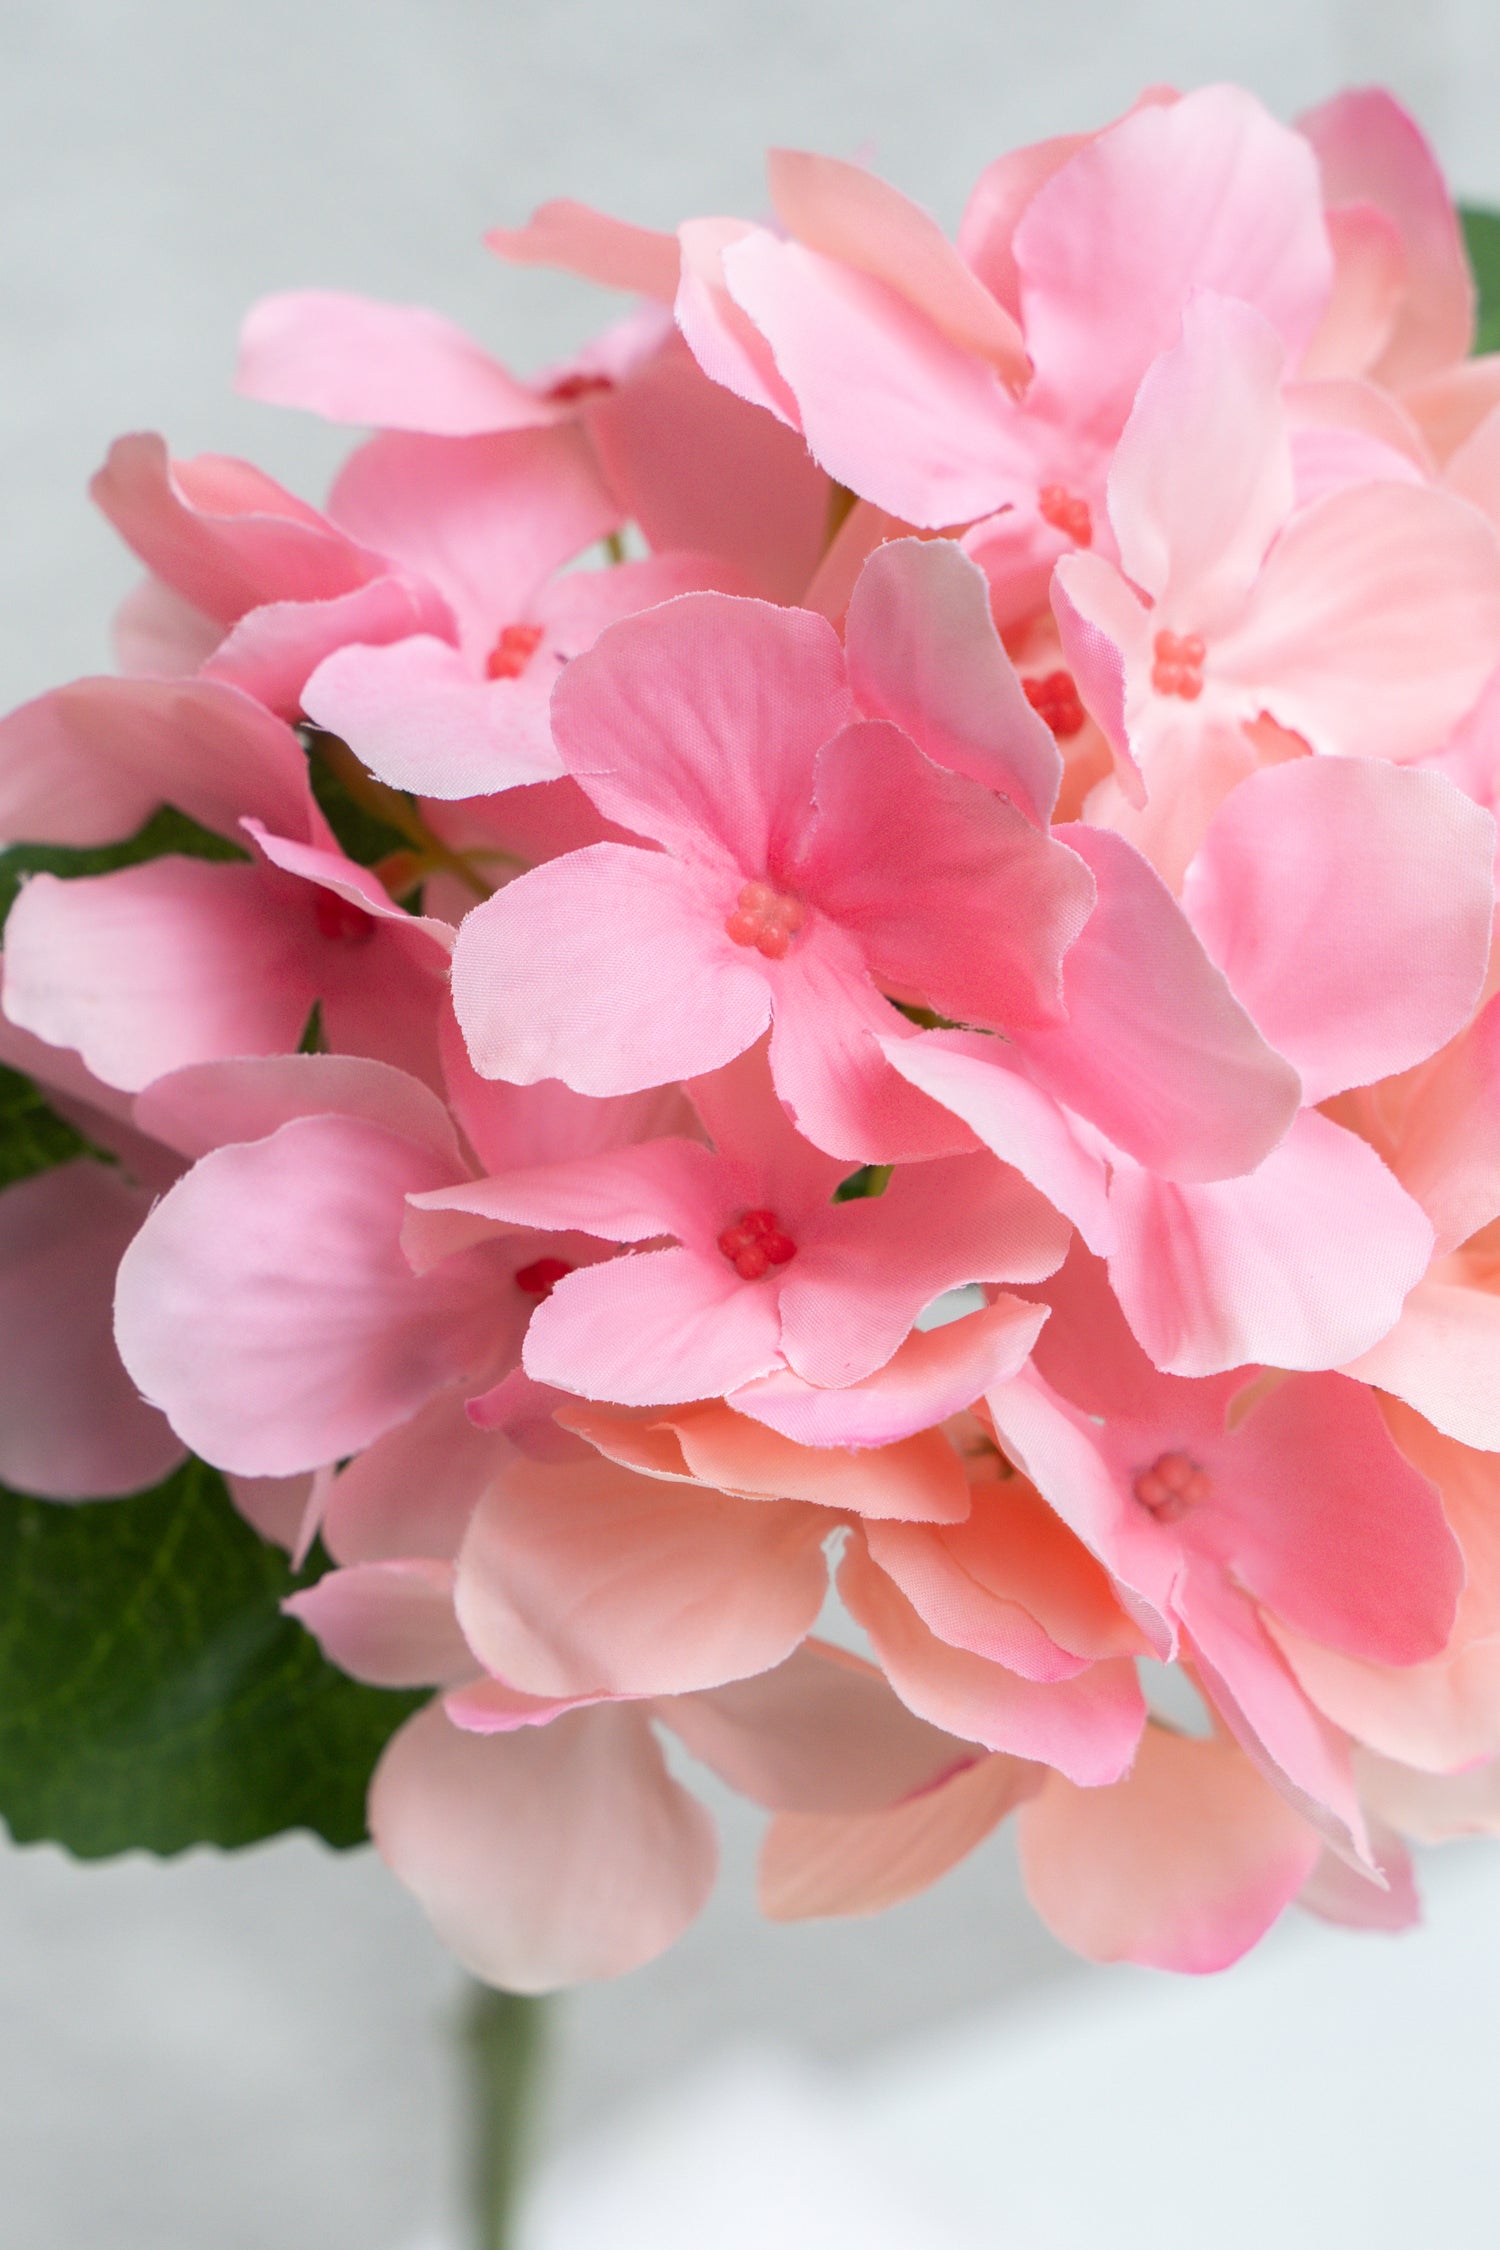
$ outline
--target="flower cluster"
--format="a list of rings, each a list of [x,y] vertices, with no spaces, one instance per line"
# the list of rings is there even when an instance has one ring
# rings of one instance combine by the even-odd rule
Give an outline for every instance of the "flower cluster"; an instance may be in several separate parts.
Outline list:
[[[1201,1971],[1233,1960],[1293,1901],[1345,1922],[1398,1928],[1416,1912],[1404,1841],[1500,1822],[1500,1003],[1490,965],[1500,764],[1500,361],[1471,357],[1474,294],[1451,201],[1418,130],[1383,94],[1348,94],[1287,129],[1236,88],[1212,87],[998,159],[978,181],[954,244],[868,170],[802,153],[771,158],[772,224],[703,217],[662,235],[557,202],[492,247],[633,294],[639,307],[569,363],[524,383],[434,313],[302,292],[251,314],[239,379],[250,395],[368,428],[320,513],[245,463],[121,439],[93,492],[148,574],[119,617],[119,672],[49,693],[0,726],[0,836],[69,847],[115,844],[172,807],[178,846],[97,875],[32,875],[6,924],[0,1059],[32,1075],[100,1150],[0,1197],[0,1475],[56,1499],[140,1490],[190,1448],[223,1469],[252,1523],[303,1552],[319,1532],[336,1565],[292,1606],[332,1660],[362,1681],[437,1690],[384,1753],[369,1814],[379,1850],[478,1974],[526,1990],[624,1970],[672,1941],[712,1883],[712,1824],[663,1754],[663,1734],[770,1813],[762,1891],[773,1916],[867,1912],[919,1891],[1012,1814],[1037,1911],[1082,1952]]]

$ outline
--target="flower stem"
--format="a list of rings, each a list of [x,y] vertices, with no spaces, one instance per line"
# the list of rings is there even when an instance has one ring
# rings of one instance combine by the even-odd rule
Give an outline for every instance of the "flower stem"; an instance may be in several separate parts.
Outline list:
[[[545,2047],[543,2002],[476,1984],[471,1989],[462,2033],[468,2058],[469,2120],[469,2182],[472,2250],[512,2250],[516,2204],[534,2129],[540,2061]]]

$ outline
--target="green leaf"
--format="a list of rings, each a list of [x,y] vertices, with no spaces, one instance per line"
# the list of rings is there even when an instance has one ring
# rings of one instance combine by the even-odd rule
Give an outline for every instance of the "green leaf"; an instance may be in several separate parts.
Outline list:
[[[401,803],[399,793],[386,790],[380,783],[368,784],[369,803],[362,803],[350,788],[346,773],[358,768],[346,746],[316,729],[305,729],[312,792],[336,839],[349,858],[364,866],[373,866],[396,853],[408,851],[412,840],[409,826],[399,827],[381,816],[374,806],[385,796],[396,806]],[[338,751],[343,751],[344,772],[339,771]]]
[[[54,1111],[28,1077],[0,1065],[0,1188],[82,1155],[101,1156],[105,1162],[110,1160]]]
[[[170,853],[214,860],[243,860],[250,855],[231,841],[204,828],[172,807],[161,807],[133,837],[114,844],[88,848],[18,843],[0,852],[0,923],[8,914],[25,876],[42,871],[66,878],[107,873]]]
[[[1478,293],[1477,328],[1474,350],[1481,353],[1500,350],[1500,213],[1476,207],[1462,207],[1459,214]]]
[[[231,1849],[301,1826],[343,1849],[365,1840],[365,1792],[376,1758],[391,1733],[424,1697],[360,1686],[327,1664],[307,1631],[278,1611],[284,1596],[319,1575],[316,1568],[300,1576],[238,1516],[217,1474],[193,1459],[157,1489],[125,1500],[64,1506],[0,1490],[0,1812],[18,1842],[54,1840],[85,1859],[137,1848],[169,1855],[201,1842]]]

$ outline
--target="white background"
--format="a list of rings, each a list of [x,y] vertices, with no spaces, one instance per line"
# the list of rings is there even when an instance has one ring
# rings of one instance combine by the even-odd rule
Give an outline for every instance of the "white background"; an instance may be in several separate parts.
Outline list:
[[[1008,144],[1108,118],[1149,82],[1240,78],[1287,116],[1346,84],[1386,79],[1418,110],[1463,192],[1500,203],[1500,19],[1491,0],[1043,0],[533,0],[0,0],[0,707],[104,660],[107,611],[134,574],[84,500],[85,481],[118,430],[160,427],[179,451],[243,451],[317,497],[344,439],[234,398],[228,388],[238,316],[259,292],[296,285],[340,286],[440,306],[523,370],[566,348],[615,303],[554,277],[508,271],[480,249],[481,232],[560,192],[663,226],[690,212],[758,210],[760,149],[774,140],[867,157],[951,224],[978,167]],[[416,1913],[366,1854],[344,1862],[300,1838],[243,1857],[77,1870],[51,1851],[0,1852],[0,2241],[19,2250],[397,2250],[437,2213],[452,2177],[446,2025],[453,1983]],[[773,1933],[755,1925],[748,1902],[752,1837],[736,1822],[724,1895],[684,1948],[628,1985],[578,1995],[561,2013],[553,2130],[563,2134],[747,2031],[844,2056],[1051,1979],[1086,1980],[1026,1917],[1005,1845],[992,1846],[935,1895],[877,1924]],[[1397,2048],[1388,2067],[1420,2085],[1431,2057]]]

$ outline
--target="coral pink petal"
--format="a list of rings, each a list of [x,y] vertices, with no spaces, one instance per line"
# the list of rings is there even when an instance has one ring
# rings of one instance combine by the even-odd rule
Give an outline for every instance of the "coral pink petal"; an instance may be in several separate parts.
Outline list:
[[[1331,289],[1332,270],[1314,158],[1301,138],[1272,119],[1251,94],[1222,84],[1202,89],[1169,106],[1142,107],[1082,148],[1038,190],[1016,228],[1013,249],[1019,274],[1023,325],[1038,372],[1038,396],[1064,400],[1072,423],[1109,432],[1122,427],[1149,362],[1177,341],[1184,302],[1194,288],[1238,298],[1264,315],[1296,357],[1315,331]]]
[[[457,1614],[467,1638],[487,1669],[532,1695],[676,1695],[764,1671],[784,1660],[812,1629],[827,1590],[826,1517],[807,1507],[739,1498],[641,1476],[593,1457],[575,1465],[517,1461],[495,1479],[479,1504],[458,1557]]]
[[[465,918],[453,960],[453,1000],[475,1066],[482,1075],[524,1084],[555,1077],[581,1093],[606,1096],[631,1093],[700,1074],[724,1065],[762,1036],[772,1011],[769,981],[723,931],[739,887],[717,871],[681,865],[662,854],[606,843],[546,863],[509,885]]]
[[[845,628],[850,684],[863,714],[897,724],[934,763],[1005,795],[1042,828],[1050,821],[1063,769],[1055,739],[1029,702],[992,621],[984,573],[950,540],[897,539],[878,547],[861,573],[848,608]]]
[[[1306,1883],[1320,1855],[1319,1837],[1281,1801],[1235,1746],[1218,1740],[1193,1740],[1150,1726],[1129,1776],[1108,1790],[1079,1790],[1057,1775],[1020,1812],[1020,1859],[1030,1901],[1054,1934],[1087,1957],[1199,1974],[1225,1968],[1255,1944]]]
[[[556,199],[540,204],[524,227],[492,229],[485,237],[486,245],[509,262],[558,268],[605,286],[670,302],[678,285],[678,248],[673,235],[621,221],[571,199]]]
[[[838,482],[911,524],[935,528],[971,521],[1025,495],[1035,482],[1030,453],[1010,392],[991,364],[957,343],[889,283],[759,229],[724,251],[724,272],[734,299],[769,342],[781,375],[794,393],[810,452]]]
[[[606,817],[693,862],[734,866],[757,878],[790,858],[805,826],[818,749],[854,716],[837,635],[820,616],[713,593],[700,592],[614,626],[562,677],[553,699],[553,725],[566,765]]]
[[[705,1905],[716,1871],[716,1839],[707,1813],[669,1776],[643,1711],[609,1706],[562,1715],[551,1724],[490,1737],[459,1732],[436,1704],[403,1726],[383,1755],[370,1789],[370,1829],[383,1860],[422,1903],[441,1939],[479,1979],[514,1991],[541,1992],[592,1978],[617,1976],[656,1957],[677,1939]]]
[[[897,1694],[922,1718],[972,1743],[1051,1765],[1088,1788],[1116,1780],[1128,1768],[1146,1715],[1133,1666],[1121,1659],[1094,1664],[1076,1678],[1043,1685],[1025,1679],[1002,1666],[937,1639],[893,1583],[858,1545],[851,1544],[838,1573],[838,1587],[848,1609],[869,1635],[875,1654]]]
[[[1000,306],[927,213],[864,167],[808,152],[774,148],[768,155],[768,180],[773,206],[787,233],[807,248],[891,285],[954,343],[990,362],[1009,383],[1023,386],[1032,370],[1015,316]]]
[[[928,1889],[979,1844],[1040,1785],[1044,1770],[1021,1760],[993,1755],[975,1761],[944,1782],[879,1811],[842,1817],[813,1813],[782,1813],[770,1824],[759,1863],[758,1898],[762,1910],[773,1922],[880,1912]]]
[[[774,1373],[733,1392],[727,1401],[736,1411],[808,1447],[880,1447],[909,1438],[969,1406],[994,1384],[1011,1378],[1025,1361],[1046,1310],[1004,1295],[987,1308],[928,1332],[913,1331],[879,1370],[841,1389],[824,1388],[789,1371]],[[783,1298],[783,1349],[790,1351],[785,1292]]]
[[[1447,1435],[1481,1450],[1500,1450],[1500,1390],[1493,1375],[1500,1343],[1500,1294],[1443,1280],[1421,1280],[1406,1299],[1399,1318],[1377,1342],[1344,1363],[1344,1371],[1405,1401]]]
[[[154,1210],[122,1263],[115,1313],[121,1355],[143,1395],[161,1404],[195,1452],[243,1474],[283,1475],[344,1458],[403,1421],[436,1392],[482,1365],[492,1330],[490,1269],[482,1252],[455,1258],[433,1275],[414,1277],[398,1246],[406,1194],[437,1184],[446,1170],[429,1152],[362,1120],[315,1116],[290,1122],[265,1141],[220,1149],[204,1158]]]
[[[769,1672],[667,1703],[658,1715],[696,1757],[742,1795],[776,1810],[849,1816],[886,1806],[914,1791],[927,1790],[972,1754],[970,1749],[911,1713],[872,1666],[832,1644],[810,1639]]]
[[[55,1501],[114,1497],[154,1485],[180,1462],[183,1446],[161,1415],[141,1399],[121,1364],[113,1339],[111,1307],[116,1266],[150,1207],[150,1197],[104,1165],[80,1159],[20,1181],[0,1193],[0,1482]]]
[[[564,1277],[532,1317],[522,1361],[533,1379],[600,1401],[629,1405],[670,1404],[719,1396],[770,1371],[779,1361],[780,1318],[774,1293],[741,1280],[726,1258],[710,1259],[685,1249],[670,1249],[580,1269]]]
[[[1067,1022],[1054,1027],[1008,1026],[1014,1046],[1033,1075],[1051,1094],[1092,1122],[1125,1152],[1170,1180],[1218,1180],[1246,1171],[1279,1142],[1299,1104],[1296,1072],[1268,1046],[1210,959],[1166,886],[1132,846],[1108,832],[1074,825],[1056,832],[1086,861],[1098,885],[1099,904],[1063,963]]]
[[[532,426],[556,420],[559,411],[511,376],[454,323],[427,308],[385,303],[342,292],[307,290],[269,296],[255,304],[242,327],[236,386],[245,395],[273,404],[312,412],[334,422],[455,437]]]
[[[108,1083],[135,1091],[162,1074],[199,1061],[294,1050],[317,992],[298,932],[277,914],[275,895],[253,868],[169,856],[102,876],[64,880],[40,874],[28,883],[8,922],[3,1005],[12,1021],[51,1043],[76,1048],[92,1071]]]
[[[1351,1361],[1393,1327],[1431,1255],[1431,1224],[1370,1147],[1314,1110],[1304,1110],[1273,1154],[1243,1178],[1191,1185],[1157,1179],[1133,1165],[1116,1168],[1110,1196],[1120,1244],[1110,1263],[1111,1280],[1135,1333],[1154,1363],[1173,1374],[1203,1376],[1254,1362],[1290,1368],[1328,1368]]]
[[[291,1596],[282,1606],[312,1633],[327,1659],[361,1682],[387,1687],[456,1684],[472,1677],[476,1661],[455,1620],[453,1566],[437,1560],[404,1559],[358,1564],[326,1572],[313,1587]]]
[[[1222,804],[1184,881],[1183,904],[1207,950],[1268,1040],[1299,1070],[1308,1104],[1404,1070],[1432,1054],[1464,1026],[1478,999],[1488,957],[1494,904],[1494,822],[1443,776],[1361,759],[1301,759],[1252,774]]]
[[[1475,701],[1491,671],[1500,634],[1500,539],[1476,510],[1440,491],[1406,483],[1379,482],[1336,491],[1298,514],[1271,550],[1243,621],[1215,646],[1214,675],[1254,696],[1282,726],[1306,737],[1316,749],[1355,756],[1409,758],[1437,749]]]

